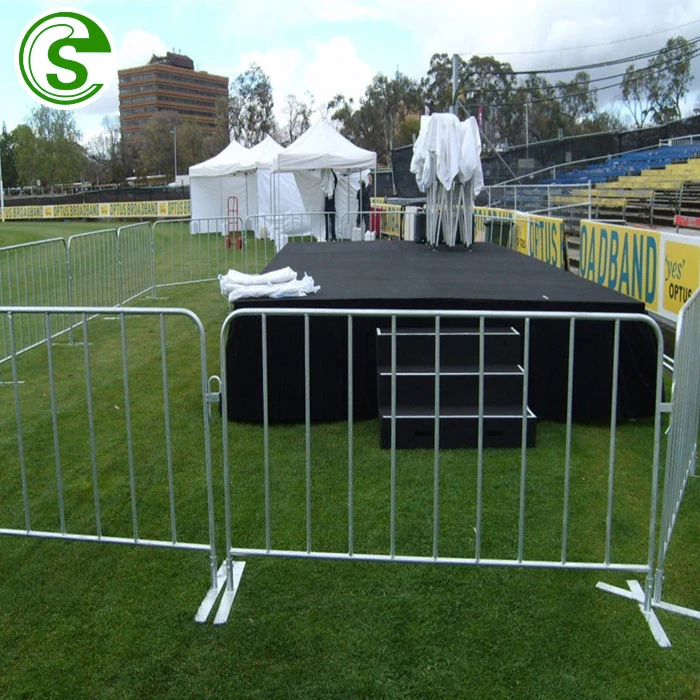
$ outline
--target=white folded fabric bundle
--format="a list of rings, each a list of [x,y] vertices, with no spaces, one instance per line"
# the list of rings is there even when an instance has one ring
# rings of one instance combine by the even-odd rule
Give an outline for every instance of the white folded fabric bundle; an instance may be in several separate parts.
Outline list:
[[[292,268],[288,267],[259,274],[253,274],[243,273],[236,270],[230,269],[226,275],[219,275],[219,282],[222,295],[226,296],[234,287],[286,283],[297,279],[297,274]]]
[[[265,298],[302,297],[308,294],[317,292],[321,286],[316,286],[312,277],[304,274],[303,280],[298,280],[294,279],[290,281],[273,284],[243,284],[233,285],[227,295],[228,301],[231,303],[239,299],[246,298]]]

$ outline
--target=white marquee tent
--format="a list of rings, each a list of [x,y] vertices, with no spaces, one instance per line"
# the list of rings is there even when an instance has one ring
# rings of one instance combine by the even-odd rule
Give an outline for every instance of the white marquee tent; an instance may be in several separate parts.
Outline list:
[[[260,236],[271,215],[303,212],[303,203],[293,175],[286,173],[271,173],[275,156],[284,149],[269,136],[263,140],[250,150],[234,141],[213,158],[190,167],[190,192],[193,233],[220,231],[225,233],[243,226],[255,230]],[[291,233],[296,223],[291,217],[284,217],[284,232]]]
[[[293,173],[302,199],[305,211],[309,213],[324,212],[324,188],[330,180],[330,170],[334,171],[338,178],[335,199],[337,217],[336,228],[337,236],[350,239],[357,209],[356,195],[362,174],[376,168],[376,153],[357,147],[337,131],[326,120],[319,120],[289,146],[277,154],[274,160],[274,170],[283,173]],[[320,214],[310,217],[311,231],[317,239],[325,239],[325,218]]]

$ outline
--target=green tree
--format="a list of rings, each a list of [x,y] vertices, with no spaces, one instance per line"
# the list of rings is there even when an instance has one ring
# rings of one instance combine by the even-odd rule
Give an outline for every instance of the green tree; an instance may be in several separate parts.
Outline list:
[[[556,83],[559,94],[559,100],[561,104],[561,111],[564,123],[561,127],[570,135],[582,132],[588,122],[597,116],[597,106],[596,93],[591,91],[590,82],[590,75],[584,71],[579,71],[570,82],[560,81]]]
[[[177,175],[188,174],[189,167],[214,155],[211,151],[213,141],[205,137],[200,127],[196,122],[182,118],[179,113],[172,111],[162,111],[153,115],[146,126],[144,143],[140,150],[138,160],[138,174],[143,175],[165,175],[172,182],[175,177],[175,168],[177,164]],[[177,155],[177,163],[174,162]]]
[[[0,134],[0,162],[2,170],[2,179],[4,188],[15,187],[19,184],[16,162],[15,141],[12,133],[8,132],[5,123],[3,123],[2,130]]]
[[[308,129],[311,123],[311,119],[314,109],[314,98],[308,91],[305,96],[306,100],[300,100],[294,95],[287,95],[283,111],[286,123],[280,128],[279,139],[284,146],[288,145],[298,138],[302,133]]]
[[[245,72],[237,76],[230,89],[229,104],[229,121],[232,138],[248,147],[254,146],[262,140],[264,136],[275,132],[275,122],[273,112],[274,104],[271,84],[269,78],[257,64],[252,64]]]
[[[649,62],[649,70],[658,74],[658,91],[653,94],[654,102],[653,120],[659,124],[682,117],[681,108],[681,102],[688,93],[693,77],[690,73],[691,63],[694,54],[693,48],[684,37],[672,37],[667,42],[663,50]]]
[[[654,105],[660,90],[658,74],[647,69],[637,69],[633,63],[626,70],[621,87],[623,102],[632,117],[635,127],[642,128],[647,120],[651,118],[654,112]]]
[[[181,121],[180,115],[173,111],[161,111],[153,115],[146,124],[144,141],[139,153],[138,162],[138,173],[144,175],[166,175],[169,180],[173,180],[175,173],[175,163],[176,147]],[[181,163],[178,156],[177,170],[182,173]]]
[[[400,137],[401,144],[397,143],[397,136],[406,132],[400,126],[410,116],[415,116],[422,111],[423,91],[420,84],[397,71],[392,79],[378,73],[367,88],[358,108],[354,109],[354,103],[341,95],[336,96],[329,104],[332,119],[340,125],[341,133],[359,146],[376,152],[378,161],[391,165],[391,150],[398,145],[403,145],[403,137]]]
[[[88,172],[90,181],[98,183],[116,183],[123,182],[125,177],[125,169],[122,155],[120,119],[115,115],[103,117],[102,124],[102,131],[90,140],[87,149],[89,164]]]
[[[658,124],[682,117],[681,102],[688,93],[692,77],[690,70],[694,49],[684,37],[671,37],[661,51],[649,61],[647,67],[638,69],[633,64],[628,67],[622,82],[622,94],[624,102],[636,126],[642,128],[648,119]]]
[[[490,143],[497,145],[507,142],[512,135],[513,127],[513,115],[517,113],[513,108],[516,97],[516,79],[510,64],[500,62],[492,57],[473,56],[467,61],[458,56],[457,63],[457,84],[453,86],[453,59],[446,54],[433,54],[424,84],[426,99],[433,111],[444,112],[449,111],[454,96],[459,106],[460,116],[479,116],[482,131]]]
[[[81,134],[78,130],[72,112],[65,110],[55,110],[42,106],[33,110],[25,124],[21,124],[12,132],[16,145],[16,160],[18,177],[21,184],[35,184],[37,180],[47,185],[72,182],[83,179],[87,161],[85,150],[80,143]]]

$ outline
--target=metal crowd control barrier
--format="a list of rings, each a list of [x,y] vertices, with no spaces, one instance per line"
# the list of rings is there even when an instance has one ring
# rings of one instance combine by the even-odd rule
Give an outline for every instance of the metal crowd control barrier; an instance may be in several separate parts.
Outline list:
[[[153,231],[149,222],[141,222],[120,227],[117,232],[119,264],[119,303],[125,303],[142,295],[150,290],[153,297],[156,297],[155,252],[153,242]]]
[[[665,610],[700,619],[700,612],[663,602],[662,598],[665,562],[685,491],[691,477],[695,477],[698,455],[698,435],[700,428],[700,363],[698,363],[697,350],[700,339],[700,289],[696,291],[681,310],[677,325],[673,373],[672,410],[667,451],[665,482],[654,596],[654,605]]]
[[[700,340],[700,289],[696,291],[682,308],[677,322],[673,376],[672,401],[672,417],[669,429],[663,507],[660,534],[660,543],[654,602],[661,602],[664,564],[686,487],[691,476],[695,476],[698,456],[698,432],[700,428],[700,365],[697,354],[698,344]]]
[[[259,556],[363,561],[617,571],[640,574],[646,577],[642,608],[654,631],[652,601],[658,488],[663,360],[663,343],[659,326],[646,315],[550,312],[500,312],[263,308],[232,311],[222,326],[220,342],[221,363],[227,587],[214,623],[226,622],[240,581],[240,557]],[[530,363],[530,322],[555,321],[568,323],[568,355],[567,416],[562,464],[546,464],[547,470],[555,470],[562,490],[545,512],[560,514],[549,523],[545,541],[556,535],[557,545],[530,544],[528,533],[539,526],[526,516],[538,490],[528,491],[530,461],[527,448],[528,382]],[[648,325],[657,343],[653,437],[647,483],[649,510],[639,515],[634,538],[634,555],[614,547],[621,498],[616,498],[616,480],[622,480],[624,466],[616,452],[618,379],[621,325],[631,323]],[[431,495],[423,513],[424,531],[398,543],[399,515],[418,499],[418,489],[400,490],[397,486],[399,456],[396,448],[397,322],[425,322],[434,328],[435,350],[432,480],[426,479],[422,488]],[[502,512],[506,504],[490,502],[492,475],[484,448],[484,348],[486,323],[523,324],[523,373],[520,450],[513,453],[513,491],[508,499],[513,535],[508,546],[494,545],[494,530],[486,525],[485,513]],[[463,492],[456,512],[442,503],[454,500],[441,484],[448,475],[441,465],[445,458],[440,449],[440,331],[442,322],[479,324],[478,407],[478,449],[459,466],[460,472],[475,474],[474,492],[467,503]],[[613,330],[610,420],[607,464],[585,465],[592,470],[601,470],[598,504],[593,514],[581,506],[579,491],[587,487],[573,455],[574,351],[577,327],[588,322],[610,324]],[[356,320],[369,318],[391,319],[391,447],[388,464],[360,464],[354,448],[356,427],[353,417],[353,331]],[[347,323],[347,439],[345,467],[315,468],[324,457],[312,451],[310,327],[318,320],[333,318]],[[289,463],[292,446],[288,435],[282,453],[274,451],[278,460],[287,460],[284,470],[298,474],[298,484],[285,487],[283,497],[273,498],[274,485],[282,476],[272,456],[275,432],[269,421],[268,346],[268,321],[279,316],[303,321],[304,365],[286,369],[304,376],[305,438],[297,441],[296,463]],[[243,316],[260,318],[262,410],[262,465],[239,464],[229,445],[226,346],[230,326]],[[380,545],[363,546],[356,534],[364,522],[355,515],[360,511],[387,529]],[[358,485],[370,468],[384,473],[384,501],[374,496],[368,506]],[[345,536],[324,532],[313,513],[332,508],[330,502],[342,483],[346,484],[333,520],[323,522],[330,528],[343,518]],[[455,540],[443,532],[442,523],[448,519],[463,535]],[[236,521],[238,536],[234,538],[233,518],[240,511],[247,512],[246,524]],[[584,524],[571,515],[575,504],[584,512]],[[252,531],[249,522],[258,523],[263,531]],[[257,499],[257,510],[250,512],[252,499]],[[239,469],[255,475],[245,480]],[[298,515],[284,519],[287,512]],[[432,471],[426,459],[425,471]]]
[[[301,213],[287,213],[250,215],[245,218],[245,228],[249,231],[254,233],[256,241],[256,251],[260,250],[260,243],[269,241],[273,246],[264,246],[263,250],[267,256],[264,260],[265,264],[291,240],[300,240],[307,241],[326,240],[326,219],[328,215],[324,212],[303,212]],[[338,219],[336,214],[336,229]]]
[[[67,272],[67,244],[63,238],[54,238],[46,240],[0,248],[0,305],[13,305],[20,306],[43,305],[68,306],[70,296]],[[14,341],[16,352],[21,353],[43,342],[44,330],[39,320],[33,317],[22,317],[21,321],[14,329]],[[10,358],[10,328],[4,315],[0,324],[0,366]],[[67,331],[70,325],[70,318],[64,314],[60,319],[56,319],[53,330],[56,335]]]
[[[262,264],[274,256],[274,247],[267,241],[255,239],[252,231],[248,230],[240,217],[217,217],[204,219],[177,219],[153,222],[156,269],[156,283],[159,287],[213,280],[230,269],[236,269],[243,272],[258,272]]]
[[[118,544],[199,551],[208,554],[212,586],[195,619],[204,622],[215,602],[223,577],[217,570],[205,334],[200,320],[190,310],[173,308],[121,309],[99,307],[1,306],[0,315],[8,331],[13,389],[4,388],[6,398],[0,402],[0,423],[17,429],[14,442],[8,433],[0,446],[0,462],[7,477],[0,486],[0,535]],[[17,334],[28,316],[44,329],[43,348],[19,356]],[[54,320],[67,314],[78,318],[80,345],[55,345]],[[119,324],[98,323],[89,319],[106,315],[118,318]],[[41,440],[35,439],[37,426],[44,426]],[[192,456],[199,450],[199,463],[193,469]],[[20,372],[30,377],[25,385],[19,381]],[[73,377],[68,388],[65,376]]]
[[[426,242],[426,217],[424,212],[421,208],[414,206],[407,207],[396,205],[378,204],[372,206],[370,211],[351,212],[343,214],[340,218],[342,235],[340,240],[367,240],[367,234],[373,234],[370,239],[385,239],[402,240],[420,243]]]
[[[67,262],[69,282],[69,297],[67,306],[115,306],[121,303],[120,290],[120,267],[117,228],[103,230],[74,235],[69,238],[67,244]]]
[[[669,427],[658,547],[652,605],[656,608],[700,620],[700,611],[662,601],[665,564],[684,494],[690,478],[695,475],[698,453],[698,434],[700,427],[700,365],[697,358],[697,350],[700,339],[700,290],[697,290],[680,311],[676,330],[675,353],[673,368],[673,384],[671,402],[663,408],[672,414]],[[647,599],[635,581],[628,581],[629,590],[600,584],[599,588],[643,604]],[[671,646],[663,634],[661,646]]]

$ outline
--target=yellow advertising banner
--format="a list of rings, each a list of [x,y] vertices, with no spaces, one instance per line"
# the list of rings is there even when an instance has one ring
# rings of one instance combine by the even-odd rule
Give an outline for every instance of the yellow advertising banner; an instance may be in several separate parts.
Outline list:
[[[531,215],[528,221],[528,248],[525,252],[518,248],[519,252],[524,252],[541,261],[561,269],[565,269],[564,244],[564,219]]]
[[[651,230],[621,226],[582,219],[580,233],[580,276],[642,301],[649,309],[657,311],[659,307],[660,291],[658,282],[661,250],[659,233]]]
[[[679,313],[681,308],[697,288],[700,278],[700,248],[695,244],[666,240],[664,248],[664,288],[663,303],[665,309],[675,314]]]
[[[522,254],[528,255],[529,253],[528,239],[529,227],[528,217],[519,213],[514,218],[515,222],[514,231],[514,238],[513,249]]]
[[[100,218],[152,218],[178,216],[190,216],[191,208],[190,200],[169,200],[165,201],[155,201],[98,203],[83,203],[60,205],[5,207],[4,212],[6,218],[10,220],[35,219]]]

